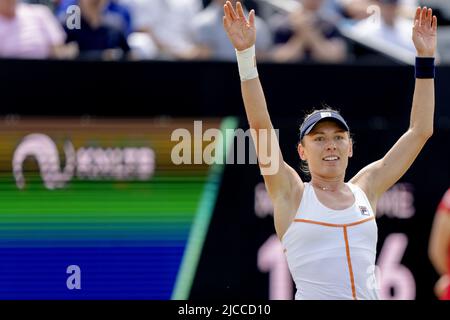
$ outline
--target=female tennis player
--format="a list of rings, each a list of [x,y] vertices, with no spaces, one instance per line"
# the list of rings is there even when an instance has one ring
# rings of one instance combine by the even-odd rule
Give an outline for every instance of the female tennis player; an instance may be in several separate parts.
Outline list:
[[[338,112],[331,110],[318,110],[306,117],[300,128],[298,151],[301,160],[306,162],[311,176],[311,182],[303,182],[295,170],[283,161],[278,142],[269,146],[280,159],[279,169],[273,174],[264,174],[264,165],[260,165],[267,190],[274,206],[275,229],[284,246],[289,268],[297,288],[295,299],[379,299],[374,270],[376,253],[377,231],[375,212],[379,197],[402,177],[411,165],[433,132],[434,96],[434,58],[437,41],[436,37],[437,21],[431,9],[417,7],[412,30],[412,39],[417,51],[415,75],[416,81],[409,127],[383,158],[370,164],[357,173],[348,183],[344,181],[348,161],[353,153],[349,127],[344,119]],[[236,51],[243,99],[250,127],[256,131],[273,130],[262,87],[258,77],[255,56],[255,11],[251,10],[247,19],[238,1],[234,9],[228,0],[224,6],[223,26]],[[261,150],[267,150],[268,146],[261,147],[263,141],[254,135],[258,158],[265,156]]]

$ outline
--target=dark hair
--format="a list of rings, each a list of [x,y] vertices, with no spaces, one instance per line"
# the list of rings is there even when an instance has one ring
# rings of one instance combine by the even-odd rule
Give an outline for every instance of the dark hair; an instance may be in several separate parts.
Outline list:
[[[339,114],[340,114],[340,111],[329,106],[325,104],[322,104],[322,108],[318,109],[313,109],[309,111],[307,111],[305,115],[299,128],[301,128],[301,127],[310,116],[319,112],[328,112],[333,111]],[[307,177],[310,178],[310,172],[308,164],[306,160],[299,159],[301,160],[300,167],[301,172]],[[349,132],[348,132],[350,140],[353,142],[353,135]],[[297,145],[297,149],[299,144],[303,144],[302,141],[304,138],[303,139],[298,141]],[[299,130],[299,136],[300,134],[300,129]]]

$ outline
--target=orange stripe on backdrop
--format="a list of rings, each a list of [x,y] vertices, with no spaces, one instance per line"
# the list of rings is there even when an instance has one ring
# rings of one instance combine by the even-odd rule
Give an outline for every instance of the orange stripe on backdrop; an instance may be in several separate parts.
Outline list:
[[[151,147],[156,153],[156,166],[161,170],[169,170],[184,171],[188,167],[174,165],[171,159],[173,147],[180,141],[171,141],[171,135],[175,129],[185,129],[191,134],[192,140],[190,144],[192,149],[194,140],[198,141],[203,153],[206,146],[212,143],[211,141],[203,141],[201,136],[194,135],[194,121],[199,119],[191,118],[174,119],[170,118],[119,118],[55,117],[27,117],[14,120],[0,120],[0,170],[11,171],[11,157],[17,145],[22,138],[31,133],[42,133],[51,137],[61,151],[65,140],[69,139],[76,150],[83,147],[97,146],[103,148],[128,147]],[[221,118],[204,118],[201,124],[202,133],[211,128],[220,129]],[[189,166],[189,172],[209,166],[203,163]],[[192,159],[195,150],[191,149]]]

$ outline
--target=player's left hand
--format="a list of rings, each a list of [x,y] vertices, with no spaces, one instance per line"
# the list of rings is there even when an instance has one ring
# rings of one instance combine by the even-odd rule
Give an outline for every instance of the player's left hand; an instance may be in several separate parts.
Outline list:
[[[415,47],[417,51],[417,56],[422,57],[434,57],[437,44],[437,18],[433,14],[431,8],[424,7],[422,8],[418,7],[415,14],[413,31],[412,35],[412,39],[414,43]]]

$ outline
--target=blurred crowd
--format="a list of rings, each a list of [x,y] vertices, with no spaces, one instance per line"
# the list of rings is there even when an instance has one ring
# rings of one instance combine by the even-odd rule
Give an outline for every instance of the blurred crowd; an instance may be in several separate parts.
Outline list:
[[[0,57],[9,58],[42,59],[160,60],[235,60],[235,53],[223,30],[222,21],[224,0],[0,0]],[[445,0],[241,0],[246,10],[255,9],[257,34],[256,51],[259,60],[277,62],[300,62],[341,63],[376,56],[383,56],[383,48],[390,45],[415,55],[411,37],[412,21],[417,5],[427,5],[433,7],[441,25],[450,24],[450,1]],[[360,39],[376,39],[382,42],[375,45],[365,43]]]

